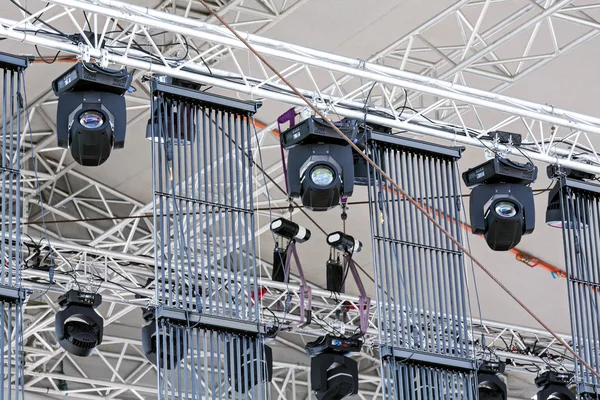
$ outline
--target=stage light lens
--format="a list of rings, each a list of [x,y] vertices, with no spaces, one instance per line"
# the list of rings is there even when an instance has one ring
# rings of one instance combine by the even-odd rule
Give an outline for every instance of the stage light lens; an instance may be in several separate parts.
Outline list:
[[[499,202],[495,205],[495,213],[504,218],[509,218],[514,217],[517,213],[517,208],[515,204],[511,202],[503,201]]]
[[[104,117],[102,113],[95,111],[87,111],[82,113],[80,117],[80,123],[84,128],[91,129],[95,129],[101,127],[104,123]]]
[[[330,185],[333,182],[335,175],[334,171],[330,168],[325,166],[316,166],[311,172],[311,179],[315,185],[323,187]]]

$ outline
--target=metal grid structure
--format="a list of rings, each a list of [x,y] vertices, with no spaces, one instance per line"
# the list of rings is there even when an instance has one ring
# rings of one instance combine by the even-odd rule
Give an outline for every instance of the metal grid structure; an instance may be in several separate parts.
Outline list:
[[[599,31],[594,15],[597,4],[575,1],[553,8],[556,3],[542,1],[528,2],[471,0],[457,2],[405,36],[376,54],[368,61],[443,79],[444,69],[464,54],[469,54],[465,63],[461,63],[447,79],[460,78],[459,82],[497,93],[517,82],[531,72],[595,37]],[[153,249],[151,214],[152,203],[144,204],[74,170],[75,164],[65,164],[64,159],[48,159],[43,152],[55,150],[52,146],[54,123],[45,112],[55,102],[46,94],[30,105],[30,121],[39,120],[49,127],[47,131],[36,131],[33,135],[42,139],[32,147],[24,140],[24,159],[34,157],[38,162],[41,190],[47,201],[43,206],[51,218],[70,220],[90,232],[95,249],[80,247],[73,243],[90,243],[89,239],[78,237],[53,229],[49,233],[53,239],[52,246],[76,265],[83,265],[84,253],[101,265],[107,262],[125,273],[134,289],[137,285],[133,281],[143,284],[149,277],[138,267],[117,264],[130,262],[132,254],[151,254]],[[565,351],[543,332],[522,327],[509,328],[501,324],[485,324],[479,329],[486,334],[487,343],[496,343],[500,351],[518,349],[521,360],[545,365],[537,355],[561,354]],[[281,9],[275,4],[260,15],[235,0],[219,6],[219,12],[229,22],[251,32],[261,33],[306,2],[284,2]],[[570,140],[580,140],[576,132],[553,132],[541,121],[528,125],[540,130],[535,132],[542,151],[550,154]],[[25,231],[34,232],[42,227],[34,222],[40,218],[39,212],[29,214],[28,209],[37,205],[32,166],[25,164],[22,171],[24,185],[23,194],[29,199],[24,204],[23,215],[34,224],[24,226]],[[29,337],[35,340],[29,354],[39,360],[50,361],[47,347],[34,335],[48,327],[48,313],[34,313],[32,322],[38,327],[29,331]],[[500,86],[480,86],[480,80],[469,80],[469,67],[486,70],[485,63],[510,70],[501,79],[487,82],[501,82]],[[104,293],[110,293],[112,304],[122,312],[141,303],[116,285],[105,283],[102,289]],[[436,28],[459,20],[457,32],[466,28],[467,36],[453,44],[437,44]],[[156,9],[182,16],[191,16],[205,20],[205,15],[193,9],[191,1],[164,2]],[[41,369],[28,368],[28,375],[36,375],[30,386],[31,391],[46,392],[44,376],[52,376],[52,369]],[[581,27],[581,35],[570,42],[571,37],[560,38],[560,30],[555,30],[557,21],[568,21]],[[40,282],[48,275],[37,271],[26,271],[30,279],[25,285],[44,291],[49,286]],[[506,18],[485,30],[478,21],[487,13],[497,11]],[[133,218],[114,222],[111,228],[89,219],[100,216],[109,218],[116,215],[127,215]],[[527,35],[525,41],[532,44],[531,48],[549,49],[532,55],[513,43],[522,41],[519,35]],[[409,104],[419,110],[426,110],[416,98],[421,99],[420,91],[409,91]],[[69,277],[56,274],[57,283],[49,289],[51,293],[68,284]],[[129,95],[134,103],[129,110],[148,109],[147,101]],[[283,292],[265,281],[265,285],[273,299],[281,297]],[[323,303],[317,311],[324,317],[331,314],[324,293]],[[276,124],[270,124],[258,133],[258,145]],[[370,98],[378,105],[384,100],[383,94],[377,92],[379,84]],[[123,278],[108,269],[106,277],[113,282],[123,282]],[[510,67],[521,63],[533,66],[516,73]],[[349,96],[360,101],[365,92],[355,91]],[[160,49],[166,55],[176,51],[175,46]],[[342,80],[338,78],[337,85],[342,93],[347,92]],[[196,40],[196,44],[210,47],[216,43]],[[81,381],[81,375],[77,373],[64,378]],[[470,106],[458,104],[458,110],[468,112]],[[318,89],[323,93],[328,86],[321,81]],[[450,108],[441,104],[437,109],[442,113]],[[530,346],[537,338],[542,344],[536,348]],[[130,388],[135,378],[124,377]],[[441,119],[451,119],[451,112],[447,115],[436,115]],[[516,25],[524,27],[520,34],[513,29]],[[372,313],[371,326],[376,328],[377,322]],[[551,145],[552,141],[558,142],[561,138],[566,139],[557,146]],[[263,273],[267,277],[271,270],[265,266]],[[274,181],[281,181],[281,175],[273,175]],[[65,13],[60,19],[71,23]],[[259,187],[256,194],[264,193],[264,188]],[[307,327],[318,333],[319,327]],[[303,73],[302,65],[298,64],[298,72]],[[112,249],[117,251],[104,253],[104,249]],[[239,69],[233,69],[232,74],[239,74]],[[563,155],[570,151],[565,145]],[[522,8],[510,8],[521,3]],[[129,391],[123,383],[122,391]],[[49,390],[60,394],[57,388]],[[140,118],[129,121],[135,124]],[[37,362],[35,367],[46,364]],[[262,19],[265,27],[259,27]],[[503,44],[495,44],[501,38]],[[261,226],[258,232],[268,228]],[[53,349],[54,356],[60,353]],[[500,55],[493,54],[500,49]],[[222,45],[223,53],[228,53]],[[289,383],[296,381],[290,377]]]
[[[475,364],[468,331],[467,296],[465,273],[462,252],[413,206],[400,196],[374,168],[369,167],[369,199],[378,309],[381,353],[386,384],[384,391],[386,398],[429,399],[443,399],[448,398],[475,399]],[[371,140],[368,144],[373,159],[387,174],[428,210],[432,210],[437,219],[457,240],[461,240],[460,224],[451,223],[460,220],[460,188],[457,178],[457,162],[460,157],[460,149],[449,149],[393,138],[386,140]]]
[[[377,87],[375,94],[380,96],[380,104],[368,107],[367,121],[418,134],[426,135],[478,147],[485,147],[483,140],[489,132],[499,129],[513,129],[523,132],[527,143],[519,148],[497,144],[498,149],[517,156],[524,155],[543,162],[555,163],[594,173],[599,173],[597,152],[589,135],[600,133],[600,119],[546,105],[538,104],[374,63],[341,56],[249,34],[246,39],[262,54],[286,64],[281,69],[286,77],[293,81],[300,79],[314,83],[314,88],[300,91],[324,111],[352,118],[364,118],[364,91],[371,86]],[[48,6],[21,21],[2,20],[0,35],[33,44],[53,48],[88,59],[92,57],[105,63],[114,63],[224,88],[257,97],[263,97],[299,106],[305,105],[274,77],[268,73],[226,29],[191,19],[117,1],[52,0]],[[598,25],[592,17],[587,21],[569,14],[594,10],[595,6],[569,7],[571,0],[561,0],[549,6],[545,0],[515,11],[509,18],[492,27],[492,33],[510,32],[466,58],[468,52],[486,41],[474,27],[463,51],[454,57],[463,60],[454,61],[442,51],[444,62],[456,65],[440,75],[450,79],[468,67],[481,75],[492,66],[471,67],[483,57],[495,58],[494,51],[530,28],[534,30],[528,43],[535,43],[542,22],[546,21],[551,29],[550,41],[554,43],[553,50],[543,56],[530,68],[519,72],[532,61],[527,58],[532,46],[517,58],[517,73],[505,83],[512,83],[560,55],[594,36]],[[127,27],[118,36],[120,40],[139,40],[152,48],[153,61],[143,61],[147,55],[129,46],[117,46],[109,51],[94,47],[90,41],[77,45],[44,36],[39,27],[28,23],[35,15],[56,8],[60,10],[54,20],[67,20],[78,32],[83,30],[73,15],[74,10],[82,10],[95,17],[95,30],[101,40],[116,21],[128,22]],[[181,50],[185,50],[184,42],[205,41],[214,45],[208,49],[181,62],[174,62],[152,39],[152,29],[171,32],[179,36]],[[573,42],[560,43],[553,26],[555,17],[582,26],[585,33]],[[398,114],[396,109],[403,106],[407,91],[420,92],[427,100],[418,112]],[[235,72],[206,67],[205,61],[228,54],[234,65]],[[478,115],[487,109],[499,111],[504,117],[487,121]],[[440,109],[448,109],[447,122],[433,120],[427,116]],[[476,125],[469,127],[461,109],[472,110]],[[249,56],[252,62],[247,68],[263,73],[258,76],[247,75],[242,68]],[[490,1],[485,1],[479,20],[484,17]],[[519,18],[526,18],[529,12],[537,13],[524,24]],[[412,45],[404,50],[406,60],[412,51]],[[405,42],[400,42],[393,47],[400,52]],[[22,29],[41,33],[28,36]],[[583,152],[574,150],[581,146],[585,148]]]
[[[560,206],[563,223],[562,228],[567,275],[573,346],[579,355],[595,370],[600,372],[600,308],[598,304],[598,294],[600,287],[600,276],[597,265],[599,255],[597,243],[600,233],[599,219],[600,215],[600,186],[564,177],[559,177],[557,184],[559,188]],[[578,390],[582,395],[586,393],[595,396],[600,393],[600,382],[596,376],[581,363],[576,360],[576,382],[579,383]]]
[[[184,397],[196,398],[266,399],[264,383],[268,378],[267,353],[271,349],[265,346],[259,311],[257,271],[255,257],[247,256],[256,254],[254,235],[255,225],[252,178],[251,121],[260,104],[253,102],[244,102],[187,89],[175,84],[166,84],[157,80],[152,83],[153,96],[150,129],[152,143],[155,241],[155,313],[149,324],[156,324],[156,334],[150,337],[155,343],[158,373],[159,400]]]
[[[21,237],[20,227],[21,205],[20,201],[21,177],[20,171],[21,163],[21,124],[23,113],[23,72],[29,63],[27,58],[14,57],[0,53],[0,66],[2,98],[1,102],[2,112],[2,160],[0,168],[2,175],[1,183],[2,187],[1,202],[1,226],[2,240],[1,245],[2,261],[0,267],[0,325],[3,329],[0,339],[0,357],[4,360],[0,364],[0,374],[5,384],[0,386],[0,398],[22,399],[24,395],[23,388],[24,381],[23,366],[23,305],[26,293],[22,287],[22,265],[23,261],[20,240],[13,240],[13,235]]]
[[[76,385],[69,393],[91,399],[100,398],[108,389],[111,395],[117,396],[137,391],[146,397],[149,390],[156,390],[155,368],[143,355],[140,339],[127,339],[106,335],[103,342],[91,358],[96,365],[111,362],[111,368],[119,371],[118,365],[131,361],[135,362],[135,373],[123,375],[118,371],[114,379],[99,377],[92,378],[77,372],[58,372],[58,365],[53,360],[46,369],[39,368],[59,356],[62,360],[65,356],[76,366],[80,362],[67,354],[44,333],[49,332],[52,337],[55,308],[51,300],[48,305],[35,305],[38,314],[26,321],[23,340],[31,343],[25,348],[27,357],[26,375],[33,378],[25,384],[26,391],[60,393],[58,388],[46,387],[49,381],[57,382],[61,379]],[[24,274],[24,286],[51,293],[63,294],[71,280],[70,276],[59,272],[64,263],[63,258],[73,265],[81,265],[87,260],[88,268],[97,267],[100,275],[105,276],[107,281],[102,284],[101,291],[105,303],[110,304],[110,308],[102,313],[107,327],[131,312],[139,312],[154,294],[154,287],[141,288],[119,276],[125,274],[128,278],[141,283],[153,275],[152,267],[155,260],[149,257],[120,255],[115,252],[52,240],[51,245],[56,255],[57,269],[54,285],[50,286],[42,281],[48,274],[42,271],[26,270]],[[498,356],[515,360],[508,368],[526,373],[542,369],[550,365],[572,371],[574,367],[566,354],[566,350],[548,333],[540,330],[498,322],[474,319],[468,330],[474,335],[469,341],[475,348],[482,337]],[[347,325],[336,325],[350,333],[358,328],[358,297],[340,294],[336,303],[331,293],[317,287],[312,287],[314,320],[318,319],[332,325],[339,324],[334,315],[339,312],[346,312],[348,317]],[[373,303],[369,315],[369,326],[365,338],[366,346],[360,358],[363,368],[360,376],[361,392],[364,398],[382,398],[379,375],[369,375],[367,370],[374,372],[379,371],[379,353],[373,346],[378,340],[378,323],[376,307]],[[291,295],[290,311],[286,317],[292,323],[300,321],[300,287],[298,278],[293,277],[289,285],[266,279],[259,279],[259,287],[266,290],[263,299],[263,307],[270,307],[285,298],[289,290]],[[292,397],[293,386],[298,390],[306,389],[308,366],[274,361],[274,390],[285,394],[283,398]],[[310,339],[326,333],[321,326],[314,323],[294,332]],[[265,312],[261,318],[267,324],[277,323],[272,314]],[[266,272],[272,267],[264,262],[259,262],[259,267]],[[133,264],[116,270],[119,274],[106,267],[118,268],[121,263]],[[295,351],[304,351],[286,342],[281,342]],[[570,343],[572,338],[564,333],[562,337]],[[45,240],[33,236],[35,243]],[[135,299],[135,293],[144,298]],[[22,238],[27,244],[30,238]],[[275,312],[280,319],[283,315]],[[294,371],[293,379],[290,371]]]

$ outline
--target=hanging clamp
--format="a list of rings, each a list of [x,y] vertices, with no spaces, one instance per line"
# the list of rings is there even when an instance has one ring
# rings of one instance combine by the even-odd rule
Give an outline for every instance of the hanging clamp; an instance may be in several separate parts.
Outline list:
[[[78,44],[79,55],[78,57],[81,61],[86,62],[90,62],[91,59],[90,48],[91,47],[86,44],[81,42],[79,43]]]

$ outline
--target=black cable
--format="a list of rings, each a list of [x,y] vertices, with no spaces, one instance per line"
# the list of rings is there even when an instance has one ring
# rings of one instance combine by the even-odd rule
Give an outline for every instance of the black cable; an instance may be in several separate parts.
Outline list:
[[[408,99],[407,90],[403,88],[404,93],[404,97],[405,97],[403,106],[401,107],[396,108],[395,110],[398,111],[399,108],[401,108],[401,110],[398,116],[398,118],[401,118],[404,111],[407,107],[407,103]]]
[[[65,38],[71,40],[71,37],[53,26],[47,23],[43,20],[41,18],[41,13],[34,21],[34,23],[38,21],[52,30],[56,32]],[[26,13],[27,15],[32,16],[32,13],[27,10],[27,9],[23,7],[15,0],[8,0],[22,11]]]
[[[91,31],[91,25],[86,12],[84,10],[83,13],[86,23],[87,23],[88,31]]]
[[[41,54],[37,45],[34,46],[34,47],[38,56],[43,62],[47,64],[51,64],[55,63],[57,59],[61,52],[59,51],[56,53],[51,61],[47,61]]]
[[[552,180],[551,182],[546,189],[541,190],[536,193],[533,194],[533,196],[537,196],[544,193],[548,192],[550,190],[554,183]]]

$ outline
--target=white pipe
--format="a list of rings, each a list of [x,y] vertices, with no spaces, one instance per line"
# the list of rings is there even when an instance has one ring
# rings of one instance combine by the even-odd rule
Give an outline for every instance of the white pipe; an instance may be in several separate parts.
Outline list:
[[[557,108],[476,89],[380,65],[317,50],[255,35],[244,33],[245,38],[259,53],[349,74],[422,92],[445,98],[452,99],[491,108],[513,114],[543,120],[550,123],[600,134],[600,118],[593,117]],[[52,3],[67,7],[80,9],[147,26],[155,27],[225,45],[245,49],[245,45],[235,38],[226,28],[144,7],[129,4],[115,0],[96,0],[94,4],[78,0],[48,0]],[[545,16],[569,4],[573,0],[562,0],[538,16]],[[517,28],[511,35],[507,35],[497,41],[503,43],[521,29]],[[570,119],[587,121],[582,126]],[[587,127],[587,123],[596,125]],[[538,111],[527,111],[531,109]]]
[[[213,77],[175,69],[140,60],[114,54],[108,54],[108,60],[113,63],[180,78],[247,94],[252,96],[268,98],[301,107],[307,106],[301,99],[293,95],[284,94],[245,85]],[[389,127],[438,138],[455,143],[482,148],[486,148],[478,139],[451,133],[444,130],[397,120],[367,114],[366,121]],[[522,149],[508,148],[503,145],[498,145],[496,150],[506,152],[511,155],[521,157],[525,154],[531,159],[550,164],[554,164],[594,174],[600,174],[600,167],[581,162],[566,159]],[[80,54],[79,48],[71,44],[15,31],[9,31],[0,26],[0,35],[37,45],[56,49],[74,54]],[[365,118],[364,112],[342,109],[334,109],[335,113],[342,116],[361,119]],[[102,55],[100,50],[90,49],[90,55],[99,59]],[[329,106],[324,104],[315,105],[325,112],[329,112]],[[559,124],[553,116],[553,121],[559,125],[569,125],[568,121],[562,120]],[[534,119],[548,120],[535,113]],[[582,125],[576,128],[584,130]],[[600,133],[600,127],[594,128]],[[498,109],[495,105],[489,108]]]

